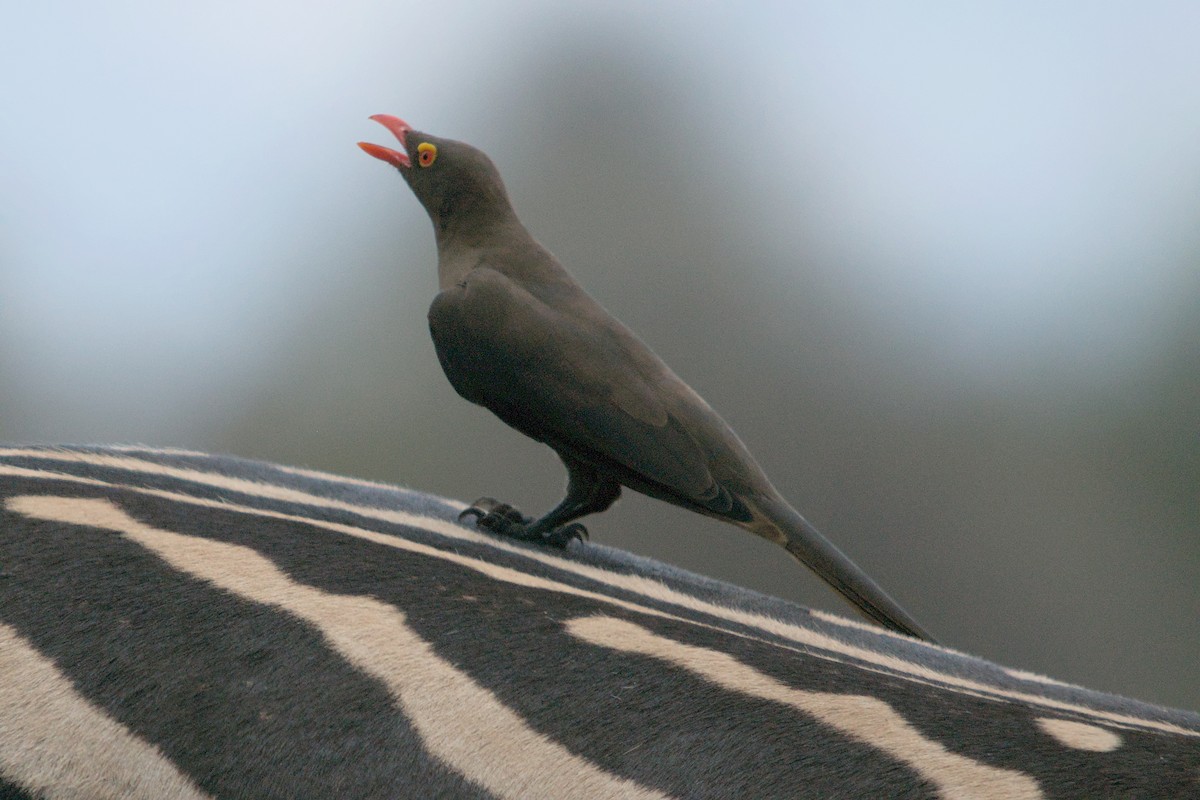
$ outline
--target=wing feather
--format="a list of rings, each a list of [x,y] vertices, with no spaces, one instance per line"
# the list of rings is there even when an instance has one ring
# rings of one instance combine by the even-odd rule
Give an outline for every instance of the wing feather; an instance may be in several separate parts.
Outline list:
[[[671,398],[678,385],[691,392],[642,342],[584,295],[551,306],[494,269],[475,269],[463,283],[439,294],[430,310],[430,327],[441,363],[455,389],[468,400],[487,407],[516,429],[553,446],[615,463],[695,504],[725,506],[728,496],[714,481],[705,451],[672,408]],[[580,302],[587,302],[611,324],[596,326],[593,316],[578,314]]]

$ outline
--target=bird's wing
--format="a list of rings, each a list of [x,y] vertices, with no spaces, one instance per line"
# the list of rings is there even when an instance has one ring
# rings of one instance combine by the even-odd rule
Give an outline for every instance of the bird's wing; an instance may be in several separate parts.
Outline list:
[[[476,268],[464,283],[438,294],[430,310],[429,323],[439,357],[451,383],[467,399],[487,407],[515,428],[560,450],[594,460],[613,462],[685,500],[719,513],[728,510],[729,493],[713,480],[706,450],[687,429],[685,420],[672,412],[672,393],[681,390],[695,396],[652,352],[598,306],[586,301],[593,312],[582,318],[574,306],[564,310],[548,304],[497,271]]]

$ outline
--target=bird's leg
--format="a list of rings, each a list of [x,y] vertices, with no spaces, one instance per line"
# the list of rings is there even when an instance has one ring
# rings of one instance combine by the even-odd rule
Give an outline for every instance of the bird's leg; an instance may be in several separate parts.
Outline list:
[[[584,526],[572,521],[586,515],[602,511],[611,506],[620,495],[620,484],[611,478],[602,475],[590,465],[563,458],[568,470],[567,495],[555,508],[536,521],[523,515],[513,506],[482,497],[459,515],[460,521],[472,515],[477,518],[477,525],[497,533],[526,541],[531,541],[563,548],[573,539],[587,539],[587,531]]]
[[[582,524],[572,521],[587,515],[607,510],[620,496],[620,484],[611,478],[600,474],[591,466],[565,461],[568,469],[568,484],[567,495],[557,506],[540,519],[526,526],[523,532],[518,534],[520,538],[548,543],[555,546],[564,547],[574,538],[587,539],[587,530]]]

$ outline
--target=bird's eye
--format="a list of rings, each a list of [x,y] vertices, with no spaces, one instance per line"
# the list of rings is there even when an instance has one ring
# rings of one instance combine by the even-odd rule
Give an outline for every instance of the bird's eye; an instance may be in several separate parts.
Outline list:
[[[428,167],[433,164],[437,156],[437,147],[433,144],[428,142],[424,142],[418,145],[417,150],[418,155],[417,159],[420,166],[424,167]]]

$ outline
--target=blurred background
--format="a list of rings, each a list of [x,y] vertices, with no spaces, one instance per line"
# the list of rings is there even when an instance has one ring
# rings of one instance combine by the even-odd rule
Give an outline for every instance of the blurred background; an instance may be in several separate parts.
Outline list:
[[[1200,86],[1200,4],[1180,3],[595,3],[212,2],[201,4],[47,2],[9,7],[0,45],[0,440],[15,443],[141,443],[190,447],[380,479],[468,501],[488,493],[540,514],[561,497],[565,475],[554,455],[455,395],[438,368],[424,316],[437,287],[431,226],[399,176],[355,147],[356,140],[392,142],[367,116],[383,112],[486,150],[500,166],[523,220],[599,300],[642,336],[735,427],[784,494],[947,645],[1009,665],[1158,703],[1200,709]],[[588,523],[594,539],[840,614],[850,610],[773,544],[629,492],[615,510]]]

